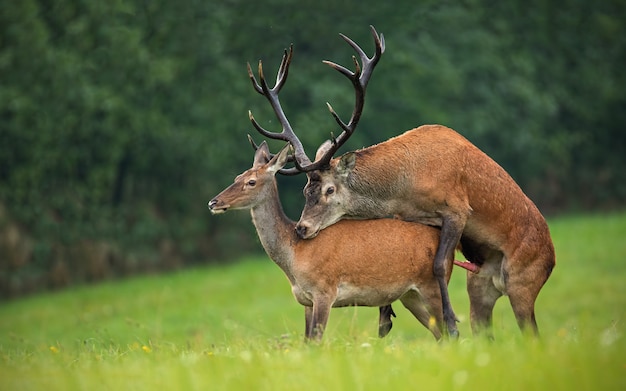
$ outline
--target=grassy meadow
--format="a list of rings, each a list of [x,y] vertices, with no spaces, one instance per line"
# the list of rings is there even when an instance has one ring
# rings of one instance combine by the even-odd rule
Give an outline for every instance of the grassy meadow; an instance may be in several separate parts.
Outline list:
[[[333,310],[322,344],[303,344],[303,308],[292,298],[288,282],[278,267],[265,257],[246,259],[231,265],[191,269],[163,276],[150,276],[71,289],[0,303],[0,390],[376,390],[384,389],[473,390],[626,390],[626,213],[601,215],[560,217],[549,221],[557,252],[557,267],[537,300],[536,311],[542,338],[539,342],[521,337],[506,297],[499,300],[494,313],[495,343],[471,336],[467,296],[464,288],[465,272],[457,268],[450,284],[450,295],[459,319],[460,340],[437,343],[400,303],[393,305],[398,317],[388,338],[377,339],[377,308],[346,308]]]

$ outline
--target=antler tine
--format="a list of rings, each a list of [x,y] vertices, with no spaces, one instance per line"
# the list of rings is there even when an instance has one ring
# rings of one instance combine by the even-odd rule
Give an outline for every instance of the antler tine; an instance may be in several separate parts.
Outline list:
[[[293,45],[290,45],[289,51],[285,48],[277,76],[275,86],[271,90],[268,86],[263,72],[262,61],[259,59],[258,68],[259,78],[261,83],[258,82],[251,68],[250,63],[247,63],[247,69],[249,77],[250,78],[254,88],[259,94],[263,95],[270,90],[278,93],[285,83],[288,74],[288,70],[293,54]]]
[[[257,145],[250,134],[248,134],[247,137],[250,144],[254,151],[256,151],[259,147],[259,145]]]
[[[337,123],[342,129],[342,133],[336,137],[332,137],[332,146],[328,149],[324,155],[311,164],[298,167],[304,171],[311,171],[327,167],[335,152],[343,145],[356,129],[356,127],[360,119],[364,105],[366,88],[374,68],[376,66],[385,50],[385,43],[383,34],[379,35],[373,26],[370,26],[375,45],[375,54],[370,58],[361,47],[348,37],[343,34],[339,34],[358,54],[360,61],[354,56],[352,57],[355,65],[354,71],[331,61],[322,61],[326,64],[337,70],[351,81],[355,90],[355,107],[348,123],[343,122],[328,102],[327,106],[331,114]]]
[[[274,89],[278,92],[282,88],[286,81],[288,74],[289,66],[291,62],[293,54],[293,43],[289,50],[285,49],[277,75],[276,83]]]
[[[249,110],[248,115],[249,113],[249,119],[256,130],[264,136],[269,138],[276,139],[280,139],[286,141],[282,136],[282,133],[277,133],[268,131],[261,126],[256,120],[252,114],[253,113]]]
[[[261,94],[263,94],[263,90],[262,88],[257,81],[255,76],[251,68],[250,63],[247,63],[247,69],[249,77],[255,90],[256,91]]]

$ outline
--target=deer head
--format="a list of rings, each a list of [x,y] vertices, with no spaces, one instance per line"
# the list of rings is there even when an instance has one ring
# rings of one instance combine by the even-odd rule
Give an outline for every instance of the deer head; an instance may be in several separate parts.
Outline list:
[[[208,207],[213,214],[218,214],[223,213],[230,209],[251,209],[270,198],[266,193],[276,187],[275,175],[287,163],[289,152],[291,148],[288,143],[278,154],[271,156],[268,145],[264,142],[256,148],[252,167],[236,177],[234,183],[232,184],[209,202]]]

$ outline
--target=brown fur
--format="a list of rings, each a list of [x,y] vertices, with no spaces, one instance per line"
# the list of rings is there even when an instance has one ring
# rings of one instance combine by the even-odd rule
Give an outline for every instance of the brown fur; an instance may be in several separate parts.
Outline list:
[[[471,261],[481,266],[479,274],[468,273],[467,287],[470,298],[472,328],[474,332],[490,328],[493,306],[500,295],[508,295],[520,328],[538,333],[534,311],[536,297],[555,265],[555,254],[547,223],[538,209],[503,168],[458,133],[446,127],[438,125],[425,125],[379,144],[333,159],[328,170],[319,170],[308,173],[309,179],[305,191],[307,201],[297,228],[301,236],[309,238],[343,218],[376,218],[394,215],[406,220],[442,227],[441,240],[435,260],[435,273],[439,280],[443,300],[444,318],[451,334],[457,334],[454,315],[447,294],[447,288],[443,283],[444,271],[451,268],[455,248],[460,240],[465,254]]]
[[[297,301],[305,307],[306,338],[321,339],[331,308],[356,305],[381,307],[381,324],[393,314],[390,305],[394,300],[400,300],[424,326],[428,328],[436,339],[442,338],[443,315],[439,287],[433,273],[433,259],[439,240],[439,230],[435,228],[391,219],[384,219],[361,221],[342,221],[326,229],[313,240],[300,239],[296,234],[295,223],[284,215],[280,202],[276,185],[275,174],[287,161],[286,148],[268,162],[269,152],[265,143],[257,150],[253,167],[238,176],[233,184],[218,195],[208,205],[213,213],[219,213],[231,209],[250,209],[256,227],[263,246],[268,254],[285,273],[291,284],[293,293]],[[451,274],[451,268],[446,275],[446,283]]]

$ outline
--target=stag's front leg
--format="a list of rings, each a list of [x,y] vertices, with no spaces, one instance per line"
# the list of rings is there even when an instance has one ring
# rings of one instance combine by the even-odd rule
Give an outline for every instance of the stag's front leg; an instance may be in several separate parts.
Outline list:
[[[459,215],[446,215],[442,217],[442,224],[439,244],[434,261],[434,274],[437,280],[441,293],[444,321],[447,327],[448,335],[453,338],[458,338],[459,334],[456,323],[457,319],[454,313],[449,296],[446,278],[446,268],[453,268],[454,253],[462,234],[467,218]]]
[[[383,338],[389,333],[392,328],[393,324],[391,318],[397,316],[393,310],[391,305],[386,305],[388,306],[383,306],[379,307],[379,325],[378,334],[379,338]]]

